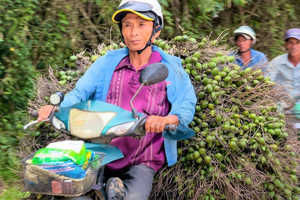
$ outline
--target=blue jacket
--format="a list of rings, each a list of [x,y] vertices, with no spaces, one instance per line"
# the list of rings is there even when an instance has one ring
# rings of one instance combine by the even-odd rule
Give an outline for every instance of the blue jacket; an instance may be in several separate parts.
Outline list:
[[[247,66],[245,67],[243,62],[238,53],[236,53],[236,58],[235,63],[244,69],[251,67],[252,67],[259,64],[261,67],[262,65],[263,70],[265,70],[264,67],[265,64],[267,64],[268,60],[265,54],[261,52],[254,50],[251,47],[250,49],[251,55],[251,59]]]
[[[162,63],[166,64],[169,70],[169,74],[166,80],[167,82],[167,98],[171,105],[170,115],[173,114],[178,116],[180,122],[176,131],[167,131],[163,132],[165,152],[169,167],[177,162],[177,140],[182,140],[194,136],[194,131],[188,128],[188,124],[193,120],[194,112],[195,112],[196,98],[195,92],[188,75],[182,67],[180,58],[169,55],[156,46],[152,46],[152,51],[158,51],[162,57]],[[122,59],[129,54],[128,48],[121,49],[110,51],[105,55],[96,60],[86,72],[78,81],[75,88],[71,92],[67,94],[61,105],[63,107],[71,106],[77,103],[91,99],[102,101],[106,101],[107,96],[112,76],[115,69]]]

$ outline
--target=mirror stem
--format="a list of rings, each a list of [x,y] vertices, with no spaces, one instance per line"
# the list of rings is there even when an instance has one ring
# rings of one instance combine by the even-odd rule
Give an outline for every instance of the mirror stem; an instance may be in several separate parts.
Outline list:
[[[144,85],[144,84],[143,82],[132,98],[130,102],[131,110],[132,108],[132,113],[134,118],[137,119],[139,118],[137,110],[134,108],[133,103],[133,102],[137,95],[140,91],[141,89]]]

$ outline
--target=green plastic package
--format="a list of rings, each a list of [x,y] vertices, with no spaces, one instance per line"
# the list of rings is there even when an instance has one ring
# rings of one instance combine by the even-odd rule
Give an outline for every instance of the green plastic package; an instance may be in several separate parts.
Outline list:
[[[33,165],[34,164],[41,164],[57,162],[61,162],[70,160],[74,162],[75,164],[80,165],[84,164],[86,162],[87,158],[87,154],[84,143],[83,141],[75,141],[65,140],[67,141],[62,141],[49,144],[46,148],[41,149],[36,152],[32,160]]]

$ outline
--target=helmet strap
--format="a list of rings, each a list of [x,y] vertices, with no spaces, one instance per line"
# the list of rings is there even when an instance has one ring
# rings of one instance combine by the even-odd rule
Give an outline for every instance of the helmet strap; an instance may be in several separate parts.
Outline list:
[[[161,30],[162,26],[161,25],[157,27],[158,23],[157,24],[158,17],[159,16],[155,15],[155,19],[154,20],[152,32],[148,41],[143,49],[137,51],[139,55],[140,54],[147,48],[147,47],[152,45],[152,44],[151,40],[154,35],[160,30]]]
[[[122,32],[122,23],[120,23],[122,22],[118,23],[118,26],[121,34],[122,42],[125,44],[124,38]]]

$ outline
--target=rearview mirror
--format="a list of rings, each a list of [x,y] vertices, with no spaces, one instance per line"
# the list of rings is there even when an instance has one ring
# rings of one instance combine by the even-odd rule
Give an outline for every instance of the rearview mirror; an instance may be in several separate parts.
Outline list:
[[[163,81],[167,78],[168,74],[168,69],[166,65],[160,62],[159,63],[155,63],[150,65],[142,70],[142,71],[139,78],[139,82],[144,85],[152,85]]]
[[[146,86],[151,85],[164,81],[167,77],[169,73],[168,70],[167,66],[165,64],[158,62],[160,63],[155,63],[148,66],[142,70],[140,75],[139,77],[139,81],[141,84],[141,85],[132,98],[130,102],[130,105],[132,109],[132,113],[134,117],[134,118],[138,119],[139,117],[138,113],[134,107],[133,104],[133,102],[135,98],[140,91],[142,87],[146,85]]]
[[[58,105],[64,100],[64,96],[63,92],[59,92],[61,91],[57,92],[51,95],[50,98],[50,102],[53,106],[57,106]]]

